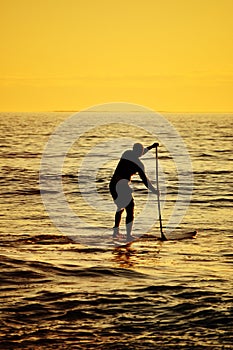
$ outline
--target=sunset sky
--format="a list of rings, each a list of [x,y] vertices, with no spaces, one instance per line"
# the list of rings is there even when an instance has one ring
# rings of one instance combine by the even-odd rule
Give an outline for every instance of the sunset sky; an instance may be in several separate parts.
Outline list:
[[[97,0],[0,0],[0,111],[39,111],[62,110],[81,110],[96,104],[112,102],[127,102],[144,105],[158,111],[179,112],[233,112],[233,0],[227,0]]]

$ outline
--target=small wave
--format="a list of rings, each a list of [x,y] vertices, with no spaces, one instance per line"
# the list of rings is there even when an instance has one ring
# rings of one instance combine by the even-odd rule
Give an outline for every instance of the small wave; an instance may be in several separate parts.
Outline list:
[[[223,206],[225,204],[226,207],[231,207],[233,202],[233,199],[229,198],[219,197],[221,198],[217,198],[209,199],[209,198],[201,200],[199,199],[192,199],[192,204],[204,204],[208,207],[219,207],[220,202]]]
[[[137,289],[137,292],[142,293],[148,293],[152,294],[156,293],[165,292],[167,291],[168,292],[172,291],[177,292],[180,290],[182,290],[186,287],[175,285],[154,285],[143,288]]]
[[[201,153],[197,155],[197,158],[215,158],[216,156],[212,154],[206,153]]]
[[[10,191],[3,192],[4,196],[15,196],[20,195],[25,196],[36,195],[40,195],[40,190],[35,188],[36,189],[26,189]]]
[[[177,298],[181,298],[188,299],[192,300],[196,298],[204,298],[208,297],[213,296],[217,299],[215,300],[219,300],[219,295],[221,295],[221,293],[214,292],[205,290],[205,291],[200,290],[195,288],[193,290],[189,288],[186,289],[188,290],[184,290],[176,295]]]
[[[43,284],[47,282],[51,281],[51,279],[40,273],[38,273],[34,271],[30,271],[22,269],[23,270],[11,272],[1,272],[1,283],[3,290],[5,285],[8,290],[9,285],[10,286],[17,285],[15,286],[24,285],[34,285],[35,281],[38,285],[38,283]]]
[[[22,237],[24,238],[18,238],[18,243],[25,244],[64,244],[75,243],[69,237],[61,235],[55,235],[43,234],[39,234],[41,235]]]
[[[46,244],[52,244],[57,243],[66,244],[72,242],[74,242],[67,237],[68,236],[57,235],[41,234],[33,236],[27,235],[16,235],[8,234],[10,235],[5,235],[1,237],[1,244],[13,243],[11,244],[13,245],[26,244],[41,244],[39,243]],[[41,218],[44,219],[43,215]]]
[[[212,169],[214,170],[206,170],[200,171],[194,170],[194,174],[197,175],[217,175],[228,174],[232,174],[232,171],[230,170],[216,170]]]
[[[11,159],[22,158],[26,159],[35,158],[39,158],[41,155],[38,153],[36,153],[24,151],[25,152],[4,152],[0,157],[4,159]]]
[[[215,198],[209,201],[210,202],[226,202],[233,203],[233,199],[229,198],[221,197],[217,198]]]
[[[15,277],[23,278],[41,278],[45,276],[58,275],[63,275],[88,278],[93,277],[116,277],[132,279],[133,278],[147,278],[148,275],[136,271],[123,268],[110,268],[98,266],[88,267],[87,268],[77,267],[77,265],[60,265],[58,266],[51,263],[38,261],[26,261],[17,259],[7,258],[1,255],[0,257],[3,267],[9,269],[10,265],[16,270],[12,272],[8,271],[4,272],[6,278],[11,278],[14,280]],[[20,268],[20,270],[17,269]]]
[[[230,149],[223,149],[225,150],[220,149],[216,149],[215,152],[220,153],[232,154],[232,150]],[[232,136],[231,137],[232,139]]]
[[[101,276],[99,277],[107,276],[111,276],[129,278],[129,279],[134,278],[141,278],[148,277],[146,274],[134,271],[135,270],[130,270],[122,268],[109,268],[95,267],[91,267],[89,268],[81,269],[73,271],[73,273],[78,273],[79,276],[84,276],[82,277],[91,276]]]

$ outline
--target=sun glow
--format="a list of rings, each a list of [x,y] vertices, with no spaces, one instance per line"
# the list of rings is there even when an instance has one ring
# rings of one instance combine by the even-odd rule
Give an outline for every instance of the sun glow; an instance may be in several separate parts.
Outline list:
[[[115,101],[130,102],[145,105],[159,111],[210,111],[217,112],[233,110],[232,90],[233,86],[233,43],[232,39],[233,25],[232,19],[233,5],[232,0],[199,0],[131,1],[110,2],[105,0],[96,1],[64,0],[43,0],[39,2],[27,0],[17,1],[1,0],[0,43],[1,52],[0,63],[0,110],[20,111],[61,110],[79,110],[95,104]]]

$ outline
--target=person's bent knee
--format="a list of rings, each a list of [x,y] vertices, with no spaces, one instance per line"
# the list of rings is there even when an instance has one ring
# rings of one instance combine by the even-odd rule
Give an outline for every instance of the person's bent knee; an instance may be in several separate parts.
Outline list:
[[[127,214],[126,219],[126,223],[129,223],[133,221],[134,219],[134,201],[132,200],[126,208],[126,212]]]
[[[132,214],[128,214],[126,217],[126,224],[127,224],[133,221],[134,219],[134,215]]]

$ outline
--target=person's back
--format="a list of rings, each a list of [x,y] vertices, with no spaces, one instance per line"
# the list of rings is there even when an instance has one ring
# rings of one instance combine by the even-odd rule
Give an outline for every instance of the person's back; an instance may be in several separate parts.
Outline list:
[[[127,179],[130,181],[132,176],[144,169],[143,163],[136,157],[134,152],[130,150],[126,150],[123,154],[117,166],[113,175],[113,179],[117,180],[118,181],[121,179]]]

